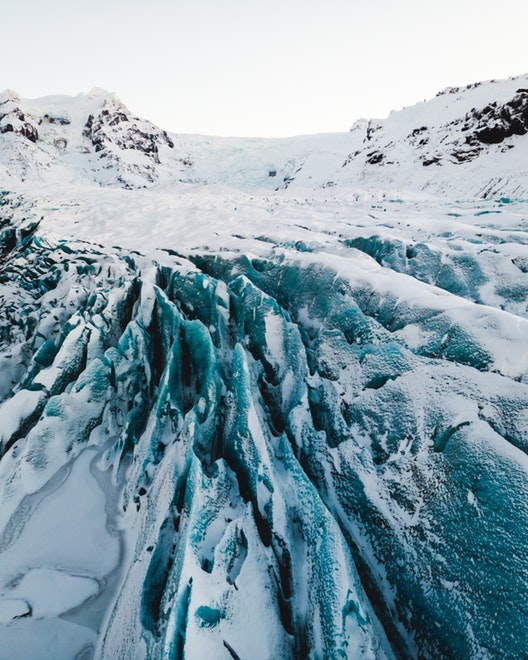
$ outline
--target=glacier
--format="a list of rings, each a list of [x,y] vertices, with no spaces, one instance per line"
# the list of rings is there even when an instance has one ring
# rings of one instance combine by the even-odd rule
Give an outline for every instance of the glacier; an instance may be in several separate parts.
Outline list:
[[[131,115],[117,98],[97,89],[87,95],[27,101],[8,91],[0,99],[0,431],[0,658],[280,658],[518,658],[528,651],[524,622],[528,607],[528,212],[525,122],[528,76],[447,91],[433,100],[376,122],[359,122],[346,134],[274,140],[232,140],[169,134]],[[485,138],[461,142],[460,131]],[[435,162],[423,150],[433,143]]]

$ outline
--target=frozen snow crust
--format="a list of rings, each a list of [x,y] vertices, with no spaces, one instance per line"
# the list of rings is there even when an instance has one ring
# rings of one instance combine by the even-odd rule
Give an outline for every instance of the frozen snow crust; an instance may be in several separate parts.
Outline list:
[[[321,136],[288,141],[227,142],[178,136],[202,147],[201,181],[176,181],[161,154],[177,149],[177,137],[138,123],[115,97],[97,89],[86,96],[26,102],[6,91],[0,104],[27,105],[17,125],[1,135],[3,163],[16,142],[19,156],[7,166],[0,195],[0,658],[517,658],[528,653],[528,202],[524,169],[506,175],[508,153],[527,164],[522,99],[500,114],[502,129],[485,134],[478,153],[454,168],[467,174],[468,194],[462,198],[444,175],[450,166],[421,164],[409,190],[384,177],[381,158],[375,174],[328,185],[325,177],[339,146],[348,136]],[[496,109],[522,93],[519,79],[446,92],[430,103],[446,127],[458,113],[457,103],[471,110],[477,93],[497,106],[479,116],[470,113],[479,132],[498,125]],[[33,158],[45,130],[86,126],[80,118],[93,115],[82,173],[77,163],[61,161],[68,146],[43,169]],[[436,166],[441,197],[424,195],[422,172]],[[498,189],[490,189],[484,161],[481,170],[470,169],[477,158],[494,158]],[[92,167],[97,153],[114,151],[103,181]],[[297,175],[288,181],[286,167],[271,158],[278,146]],[[54,119],[35,123],[37,137],[24,124],[29,116]],[[310,151],[301,168],[291,144]],[[405,112],[392,114],[385,127],[404,124]],[[399,176],[417,165],[403,157]],[[515,146],[504,152],[492,150],[509,139]]]

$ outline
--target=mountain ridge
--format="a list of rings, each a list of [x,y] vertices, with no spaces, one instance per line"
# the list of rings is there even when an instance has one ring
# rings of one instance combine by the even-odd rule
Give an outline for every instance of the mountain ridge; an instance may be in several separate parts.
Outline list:
[[[386,119],[361,119],[354,123],[349,132],[287,138],[221,138],[168,133],[148,121],[133,116],[116,95],[97,88],[88,93],[72,97],[51,96],[29,101],[8,90],[0,95],[0,165],[4,179],[39,181],[65,180],[128,188],[161,185],[224,183],[235,187],[280,190],[291,186],[313,190],[335,186],[375,189],[385,188],[444,195],[448,190],[484,198],[495,195],[528,197],[528,171],[518,153],[528,141],[528,78],[527,74],[504,80],[475,83],[462,88],[447,88],[430,100],[392,112]],[[460,186],[460,167],[464,168],[465,187]],[[504,173],[502,177],[495,176],[498,168]]]

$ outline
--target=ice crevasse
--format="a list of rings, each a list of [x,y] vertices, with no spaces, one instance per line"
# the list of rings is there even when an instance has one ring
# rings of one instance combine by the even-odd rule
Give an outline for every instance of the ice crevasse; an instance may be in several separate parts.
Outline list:
[[[264,255],[198,252],[185,257],[161,251],[155,260],[122,249],[45,238],[36,224],[2,230],[0,464],[0,626],[3,642],[0,657],[129,658],[301,658],[513,657],[528,646],[526,629],[528,565],[527,355],[523,354],[528,320],[478,302],[473,263],[455,263],[469,274],[465,290],[452,291],[449,272],[433,286],[428,275],[440,265],[425,249],[406,256],[372,238],[344,243],[341,254],[330,256],[302,244],[272,245]]]

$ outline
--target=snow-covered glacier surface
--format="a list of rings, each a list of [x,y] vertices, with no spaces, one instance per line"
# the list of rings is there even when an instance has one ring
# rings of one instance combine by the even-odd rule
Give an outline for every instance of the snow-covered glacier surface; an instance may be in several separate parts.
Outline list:
[[[80,181],[58,186],[51,181],[5,179],[0,197],[0,649],[1,659],[176,658],[519,658],[528,654],[528,215],[528,202],[519,196],[427,196],[423,190],[396,194],[344,182],[334,186],[279,188],[182,182],[146,189],[102,187]],[[158,132],[159,145],[170,149],[171,136]],[[470,190],[483,188],[472,178]]]

